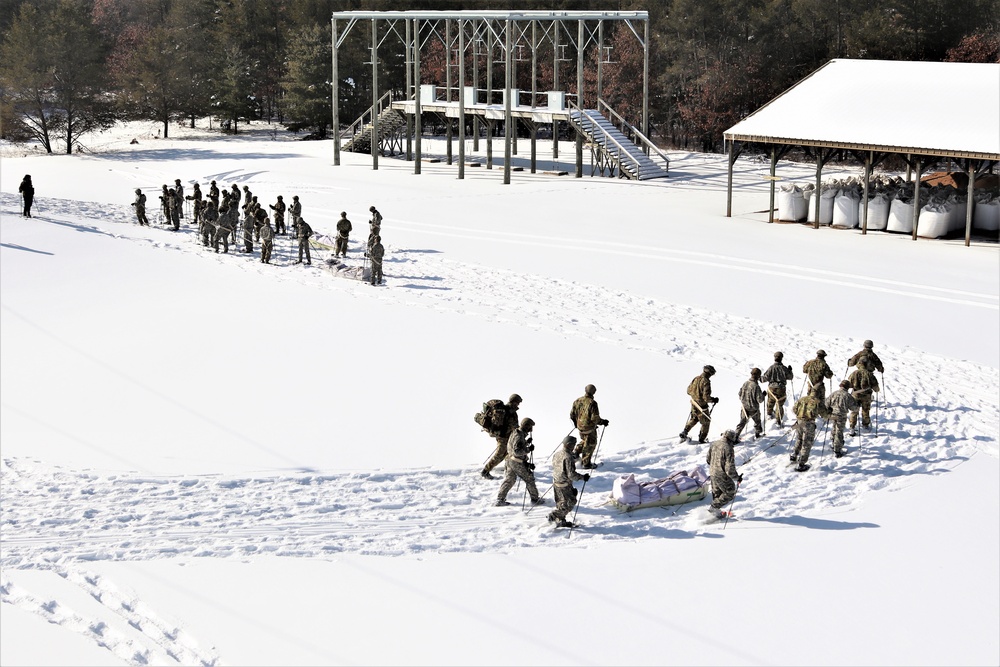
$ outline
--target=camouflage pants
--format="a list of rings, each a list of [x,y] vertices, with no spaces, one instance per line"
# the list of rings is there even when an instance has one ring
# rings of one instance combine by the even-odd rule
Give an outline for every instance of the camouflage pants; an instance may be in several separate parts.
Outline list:
[[[826,387],[825,383],[821,379],[817,384],[813,385],[811,384],[811,380],[806,380],[810,385],[808,392],[814,396],[822,402],[825,398],[826,394]]]
[[[580,430],[580,439],[574,450],[581,458],[581,462],[584,466],[588,466],[592,463],[591,459],[596,448],[598,440],[596,430],[585,432]]]
[[[506,458],[507,452],[507,438],[503,437],[496,437],[497,446],[493,454],[484,467],[485,472],[490,472]]]
[[[793,455],[797,457],[798,464],[802,465],[807,462],[815,439],[816,425],[815,421],[811,420],[798,420],[794,427],[797,434],[797,439]]]
[[[244,251],[247,253],[253,253],[253,233],[252,226],[244,227]]]
[[[695,424],[700,423],[701,427],[699,433],[699,442],[705,442],[707,439],[711,422],[707,406],[701,409],[692,404],[691,412],[683,430],[686,435],[692,429]]]
[[[286,230],[285,226],[284,217],[282,213],[278,213],[276,212],[274,216],[275,229],[275,233],[284,234]]]
[[[335,240],[335,256],[340,255],[346,257],[347,252],[348,248],[348,237],[345,237],[338,235]]]
[[[383,277],[382,266],[382,262],[373,260],[371,270],[371,284],[376,285],[381,284]]]
[[[736,428],[737,433],[742,433],[743,429],[750,419],[753,420],[755,427],[755,435],[759,435],[763,433],[763,429],[759,407],[758,408],[748,412],[744,406],[741,413],[741,418]]]
[[[844,430],[847,419],[847,415],[833,415],[830,420],[832,437],[832,445],[835,453],[842,453],[844,446]]]
[[[261,263],[270,263],[271,256],[273,248],[273,241],[269,240],[262,241],[261,250]]]
[[[220,239],[224,246],[224,253],[228,253],[229,244],[228,239],[230,233],[230,229],[219,229],[213,239],[213,245],[215,252],[219,252],[219,245]]]
[[[768,387],[767,394],[767,399],[766,408],[767,416],[772,417],[780,424],[783,422],[784,414],[784,407],[786,400],[786,386],[774,387]]]
[[[735,498],[736,490],[736,484],[732,478],[724,472],[711,474],[712,492],[713,499],[711,505],[713,508],[720,509],[726,505]]]
[[[298,261],[303,262],[303,253],[305,257],[305,263],[311,263],[311,258],[308,237],[302,237],[299,239],[298,256]]]
[[[852,429],[856,428],[859,410],[862,418],[862,425],[866,428],[871,427],[870,411],[872,400],[872,394],[868,392],[855,391],[853,395],[859,406],[858,410],[855,410],[850,413],[850,425]]]
[[[179,215],[177,209],[172,209],[170,213],[170,218],[174,231],[179,230]]]
[[[514,486],[516,477],[524,481],[530,498],[534,502],[539,496],[533,474],[524,462],[511,457],[506,459],[505,468],[505,475],[498,494],[498,500],[502,501],[506,500],[507,495],[510,490]]]
[[[578,490],[571,484],[565,486],[557,485],[553,485],[556,506],[555,510],[549,514],[548,519],[554,522],[565,520],[568,514],[572,512],[576,504],[578,496]]]
[[[146,216],[144,207],[136,207],[136,214],[139,225],[143,225],[148,226],[149,222]]]

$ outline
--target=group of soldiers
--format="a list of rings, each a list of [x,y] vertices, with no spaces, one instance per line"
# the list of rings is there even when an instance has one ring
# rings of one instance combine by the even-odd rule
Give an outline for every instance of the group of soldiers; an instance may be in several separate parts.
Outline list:
[[[592,470],[598,468],[592,459],[599,445],[596,429],[608,426],[609,420],[601,417],[598,404],[595,399],[596,387],[589,383],[584,390],[584,395],[574,401],[569,414],[574,429],[580,433],[580,439],[568,434],[551,456],[553,488],[556,507],[547,518],[559,527],[573,527],[566,517],[577,503],[579,494],[572,482],[583,480],[585,484],[590,478],[590,473],[579,473],[576,468],[576,459],[580,459],[582,468]],[[538,491],[534,476],[532,433],[535,423],[531,418],[518,419],[517,413],[522,400],[519,394],[512,394],[503,408],[505,418],[501,427],[493,434],[498,445],[480,473],[483,478],[495,479],[490,472],[503,461],[506,470],[496,500],[496,506],[508,506],[507,496],[518,478],[523,481],[532,505],[542,505],[544,501]]]
[[[792,409],[796,417],[793,427],[797,439],[790,455],[790,465],[796,463],[795,472],[804,472],[810,469],[809,458],[816,436],[816,419],[822,417],[830,427],[834,456],[841,459],[845,454],[845,426],[849,423],[852,437],[859,435],[858,424],[860,414],[861,429],[871,430],[871,405],[880,388],[875,372],[884,373],[882,361],[874,351],[872,340],[864,340],[863,349],[847,360],[847,368],[855,368],[827,397],[825,382],[835,375],[826,361],[826,351],[818,350],[815,358],[806,362],[803,367],[805,392],[795,402]],[[752,369],[750,378],[740,388],[741,417],[735,429],[727,431],[710,445],[706,461],[712,483],[713,500],[710,509],[717,517],[725,514],[722,508],[734,498],[743,476],[736,471],[734,449],[750,419],[754,422],[756,439],[764,434],[759,406],[766,401],[766,416],[774,419],[780,428],[784,425],[784,408],[787,398],[787,383],[793,379],[792,366],[783,364],[783,355],[781,351],[774,353],[774,364],[762,373],[758,368]],[[701,424],[699,442],[704,444],[711,421],[711,413],[718,399],[712,396],[710,379],[716,370],[710,366],[705,366],[701,375],[693,380],[688,391],[692,404],[691,415],[680,436],[683,440],[696,422]],[[768,383],[766,392],[758,385],[762,380]]]
[[[278,195],[275,202],[265,207],[245,184],[241,190],[237,184],[232,184],[231,189],[219,188],[215,180],[211,180],[206,197],[198,183],[194,183],[191,194],[185,195],[181,179],[175,179],[173,187],[164,184],[159,198],[162,218],[175,231],[180,230],[180,220],[185,218],[185,202],[191,202],[192,224],[197,226],[203,245],[212,247],[218,254],[221,243],[223,253],[228,253],[230,236],[235,244],[242,233],[243,244],[239,251],[253,254],[255,242],[260,244],[260,262],[267,264],[271,263],[275,237],[287,235],[285,218],[287,212],[291,223],[291,238],[298,241],[298,259],[293,263],[311,265],[310,238],[314,233],[312,228],[302,217],[302,205],[297,195],[293,196],[291,205],[287,205],[282,196]],[[382,282],[382,264],[384,252],[380,236],[382,216],[372,205],[369,210],[372,214],[370,234],[365,256],[372,260],[372,285]],[[335,254],[346,257],[349,235],[353,227],[343,211],[337,227]],[[148,227],[149,221],[146,215],[147,196],[137,187],[133,203],[138,223]]]
[[[797,440],[789,458],[796,472],[806,472],[810,467],[808,461],[816,436],[816,418],[823,417],[831,428],[834,455],[838,458],[845,456],[845,428],[849,422],[852,436],[858,436],[859,415],[862,429],[871,430],[871,404],[880,387],[874,372],[885,373],[871,340],[865,340],[862,349],[848,360],[847,367],[855,369],[827,397],[825,382],[834,376],[823,349],[803,365],[804,391],[791,408],[797,419],[792,426]],[[736,469],[734,448],[748,423],[753,420],[755,439],[764,435],[760,406],[766,402],[766,417],[774,419],[779,428],[784,426],[788,383],[793,380],[793,367],[784,364],[783,352],[774,353],[774,362],[765,372],[755,367],[738,392],[742,414],[735,429],[726,430],[722,436],[710,444],[706,459],[712,484],[711,512],[720,517],[726,514],[723,509],[735,496],[743,477]],[[597,436],[598,427],[606,427],[609,421],[601,417],[595,398],[596,386],[587,385],[582,396],[573,402],[569,416],[581,439],[568,434],[552,456],[556,508],[547,518],[561,527],[573,527],[566,518],[577,502],[578,494],[573,481],[590,481],[589,473],[578,473],[575,462],[578,457],[584,470],[596,469],[593,458],[600,441]],[[522,480],[533,505],[543,504],[534,479],[532,432],[535,422],[529,418],[518,420],[517,412],[522,401],[518,394],[512,394],[503,408],[505,416],[502,427],[491,433],[496,439],[496,448],[479,474],[486,479],[495,479],[490,472],[503,461],[505,472],[496,502],[497,506],[508,506],[507,495],[518,479]],[[700,424],[698,443],[707,443],[713,409],[720,399],[712,395],[711,379],[716,371],[710,364],[688,386],[691,407],[690,416],[680,436],[685,441],[694,425]],[[760,387],[761,380],[767,383],[766,391]]]

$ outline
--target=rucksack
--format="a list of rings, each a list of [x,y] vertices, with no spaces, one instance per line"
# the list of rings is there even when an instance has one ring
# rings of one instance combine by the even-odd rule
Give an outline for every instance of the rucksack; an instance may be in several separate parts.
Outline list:
[[[794,409],[796,415],[799,419],[808,420],[812,420],[816,418],[816,410],[818,401],[811,397],[806,397],[798,401],[795,406]]]
[[[505,403],[500,399],[491,399],[483,404],[482,412],[477,412],[474,417],[474,421],[493,437],[498,437],[502,435],[507,418],[507,413]]]

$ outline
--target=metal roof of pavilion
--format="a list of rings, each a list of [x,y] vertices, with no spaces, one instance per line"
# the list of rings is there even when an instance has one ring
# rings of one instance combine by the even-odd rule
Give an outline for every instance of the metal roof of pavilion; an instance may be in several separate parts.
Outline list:
[[[834,59],[726,131],[726,140],[780,144],[818,146],[994,160],[1000,159],[1000,64],[863,60]]]

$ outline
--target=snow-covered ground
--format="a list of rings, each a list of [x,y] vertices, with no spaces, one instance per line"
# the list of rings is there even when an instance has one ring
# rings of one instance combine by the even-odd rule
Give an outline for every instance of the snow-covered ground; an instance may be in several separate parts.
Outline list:
[[[725,157],[674,152],[670,179],[643,183],[516,172],[504,187],[500,162],[491,170],[425,162],[420,176],[407,161],[348,154],[333,168],[331,142],[302,142],[262,124],[234,139],[177,127],[171,140],[154,139],[155,125],[131,125],[93,138],[90,152],[65,157],[0,145],[0,406],[2,521],[0,663],[12,664],[1000,664],[1000,254],[996,243],[912,240],[898,235],[765,223],[767,165],[738,161],[733,219],[725,218]],[[868,337],[886,365],[877,431],[848,442],[848,456],[837,461],[819,436],[809,473],[788,469],[786,428],[736,447],[744,478],[729,525],[707,522],[706,503],[622,514],[605,504],[614,479],[624,473],[651,480],[704,462],[705,447],[676,438],[689,412],[685,388],[706,362],[715,365],[713,438],[739,421],[738,388],[754,365],[765,369],[777,349],[795,369],[794,393],[802,392],[801,365],[823,347],[837,376]],[[384,213],[385,288],[332,275],[315,250],[311,267],[296,265],[293,241],[279,236],[271,266],[236,251],[219,255],[202,246],[188,217],[177,234],[158,224],[158,187],[174,181],[247,185],[266,204],[300,195],[304,217],[319,233],[331,233],[341,210],[354,221],[349,263],[360,264],[370,204]],[[544,508],[521,512],[523,485],[510,495],[513,507],[493,508],[499,483],[477,475],[495,444],[471,419],[486,399],[522,394],[521,415],[535,419],[539,489],[550,487],[549,454],[571,427],[568,408],[590,382],[609,422],[598,457],[605,463],[586,486],[574,532],[552,530]],[[37,191],[33,219],[19,217],[18,182],[30,172]],[[540,170],[573,169],[571,144],[553,164],[550,144],[539,143]],[[136,226],[130,205],[136,186],[148,193],[151,228]],[[782,163],[779,175],[808,183],[813,167]]]

